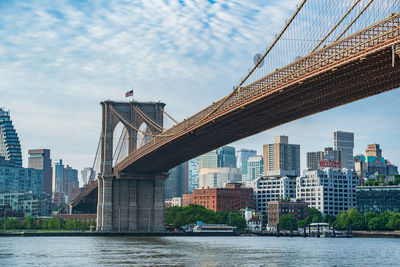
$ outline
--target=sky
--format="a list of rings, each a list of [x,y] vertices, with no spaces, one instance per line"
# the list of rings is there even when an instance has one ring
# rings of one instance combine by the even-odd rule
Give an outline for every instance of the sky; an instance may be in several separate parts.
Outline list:
[[[125,92],[134,89],[134,99],[140,101],[161,101],[166,103],[166,111],[179,120],[183,120],[229,93],[238,80],[246,74],[255,54],[263,51],[279,31],[295,9],[298,0],[256,0],[240,1],[216,0],[170,1],[166,0],[84,1],[8,1],[0,0],[0,106],[11,111],[11,116],[21,142],[25,167],[27,166],[27,149],[50,148],[52,160],[63,159],[64,163],[79,170],[92,165],[101,127],[101,112],[99,103],[104,100],[125,100]],[[290,143],[301,145],[302,168],[305,168],[305,152],[318,151],[328,146],[333,146],[333,131],[338,130],[355,132],[355,154],[364,153],[368,143],[379,143],[383,151],[383,156],[396,165],[400,165],[400,91],[398,89],[279,126],[234,143],[235,148],[250,148],[262,153],[262,144],[272,143],[274,135],[288,135]]]

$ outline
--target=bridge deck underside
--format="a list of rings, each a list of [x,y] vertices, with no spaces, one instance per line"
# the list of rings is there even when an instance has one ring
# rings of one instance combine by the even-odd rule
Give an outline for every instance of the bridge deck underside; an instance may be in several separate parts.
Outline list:
[[[348,61],[344,64],[335,66],[307,79],[302,82],[289,85],[281,90],[270,93],[235,108],[191,131],[187,132],[139,158],[135,157],[135,151],[124,160],[125,164],[115,168],[115,172],[149,173],[154,172],[163,172],[187,160],[219,147],[288,122],[361,99],[400,87],[400,64],[397,57],[397,64],[392,68],[392,49],[388,47],[368,55]]]

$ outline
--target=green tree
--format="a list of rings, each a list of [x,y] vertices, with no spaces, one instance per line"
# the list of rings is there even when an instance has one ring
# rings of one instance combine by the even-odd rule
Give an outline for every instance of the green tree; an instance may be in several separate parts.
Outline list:
[[[371,230],[383,230],[385,228],[385,224],[380,220],[381,219],[377,217],[375,218],[371,218],[373,219],[369,220],[368,225],[368,229]]]
[[[34,224],[34,221],[32,217],[30,216],[26,216],[24,220],[24,227],[29,230],[31,229]]]
[[[296,223],[298,223],[298,228],[304,228],[305,224],[305,220],[300,220]]]
[[[321,213],[318,209],[314,208],[308,208],[308,215],[306,219],[305,220],[306,224],[322,222],[323,220],[322,214]]]
[[[7,219],[6,217],[6,227],[8,230],[13,229],[20,229],[21,227],[22,226],[20,221],[14,218],[12,218],[8,217]]]
[[[291,230],[289,229],[296,230],[298,229],[297,221],[296,218],[292,215],[284,215],[279,217],[279,223],[280,229],[287,230]]]
[[[326,214],[323,218],[323,222],[330,223],[328,224],[333,224],[335,222],[336,218],[335,216],[328,214]]]
[[[386,225],[386,228],[392,230],[400,230],[400,213],[394,213],[389,219]]]
[[[354,230],[360,230],[365,228],[364,225],[364,219],[360,214],[354,207],[347,212],[347,215],[345,219],[345,229],[349,229],[350,227]]]
[[[400,175],[396,175],[394,179],[394,183],[395,185],[399,185],[400,183]]]

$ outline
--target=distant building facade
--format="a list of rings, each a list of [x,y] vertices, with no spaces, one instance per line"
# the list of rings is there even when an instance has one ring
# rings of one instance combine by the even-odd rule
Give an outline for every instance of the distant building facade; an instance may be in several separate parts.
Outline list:
[[[254,198],[254,204],[256,212],[259,212],[265,215],[268,213],[268,202],[272,201],[276,201],[280,199],[290,199],[296,197],[296,178],[297,176],[295,171],[272,171],[256,179],[253,184]]]
[[[48,216],[51,214],[53,206],[52,205],[50,195],[44,194],[35,194],[31,192],[20,192],[16,193],[0,193],[0,205],[7,205],[11,206],[14,212],[23,212],[25,216],[39,217],[40,216]]]
[[[311,170],[315,170],[319,168],[320,168],[320,161],[323,160],[330,160],[338,162],[341,162],[341,151],[335,150],[334,149],[330,147],[326,147],[323,151],[312,152],[308,152],[306,153],[307,161],[307,168]]]
[[[52,191],[52,163],[50,157],[50,150],[48,149],[35,149],[33,150],[28,150],[29,157],[28,160],[28,167],[34,169],[43,170],[43,179],[44,187],[43,189],[45,194],[51,195]]]
[[[208,209],[216,211],[220,211],[233,212],[238,211],[243,208],[249,207],[252,208],[253,206],[253,188],[242,188],[239,183],[227,183],[224,188],[216,188],[198,189],[194,190],[192,194],[187,194],[183,195],[182,201],[184,206],[191,204],[201,205]]]
[[[52,191],[53,197],[53,202],[58,205],[64,203],[61,201],[68,202],[72,200],[72,188],[79,187],[78,176],[78,171],[69,166],[64,166],[62,161],[60,158],[59,162],[55,162],[53,173],[53,193]]]
[[[223,147],[222,147],[204,154],[199,157],[199,167],[200,169],[205,168],[236,168],[236,162],[235,147],[225,146]]]
[[[251,181],[262,175],[263,171],[263,157],[261,156],[255,156],[253,157],[249,157],[247,161],[245,163],[246,168],[246,172],[244,175],[242,172],[242,181]]]
[[[182,195],[188,193],[188,162],[185,162],[173,168],[169,171],[169,175],[165,182],[165,198],[167,199],[171,199],[177,197],[182,197]]]
[[[300,173],[300,145],[290,144],[289,145],[288,136],[275,136],[275,144],[268,144],[263,146],[263,154],[264,164],[263,168],[264,172],[281,170],[286,171],[295,171],[298,176]]]
[[[341,155],[341,160],[342,168],[353,169],[354,171],[354,161],[353,157],[354,143],[354,133],[350,132],[339,131],[335,131],[334,134],[334,150],[339,151],[340,151]]]
[[[236,182],[241,181],[241,177],[240,170],[236,168],[231,168],[225,167],[227,168],[202,168],[200,169],[199,178],[199,188],[222,188],[226,182]]]
[[[400,212],[400,186],[358,186],[356,189],[356,205],[357,209],[361,214],[365,214],[367,212],[373,212],[380,213],[389,210],[393,212]]]
[[[4,157],[0,157],[0,193],[11,193],[26,192],[30,191],[35,194],[43,194],[43,171],[29,168],[25,168],[19,167],[14,164],[13,160],[5,160]]]
[[[14,163],[16,167],[22,167],[22,156],[20,142],[16,131],[13,126],[12,121],[10,117],[10,112],[0,108],[0,157],[4,157],[6,160],[10,160]]]
[[[82,187],[87,184],[94,181],[96,178],[96,171],[94,171],[92,167],[86,167],[82,170],[81,171],[81,181],[80,186]]]
[[[375,173],[387,175],[394,175],[398,174],[398,167],[390,163],[390,161],[382,157],[382,150],[379,144],[369,144],[365,155],[359,155],[355,156],[354,161],[358,163],[361,162],[364,173],[368,176],[370,175],[374,175]]]
[[[246,149],[238,149],[240,150],[236,150],[237,168],[241,169],[241,172],[242,176],[245,175],[247,175],[247,161],[250,157],[254,157],[257,156],[257,152],[256,150]]]
[[[303,176],[297,177],[296,186],[296,199],[300,199],[306,202],[308,202],[310,207],[318,209],[323,215],[327,214],[336,216],[342,211],[346,211],[356,206],[356,198],[355,191],[358,181],[358,177],[356,173],[348,169],[332,168],[322,168],[324,169],[312,170],[305,170]]]
[[[268,226],[272,226],[276,227],[279,222],[279,217],[286,215],[290,215],[294,216],[298,220],[304,220],[308,215],[308,206],[309,204],[303,201],[277,200],[279,201],[274,201],[268,202]]]
[[[188,161],[188,181],[189,179],[188,191],[189,193],[193,192],[193,190],[198,188],[199,186],[199,158],[197,157]]]

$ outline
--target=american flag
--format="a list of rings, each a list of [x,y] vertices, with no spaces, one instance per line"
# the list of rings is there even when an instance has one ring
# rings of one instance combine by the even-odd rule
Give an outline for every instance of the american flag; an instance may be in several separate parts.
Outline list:
[[[132,96],[133,96],[133,90],[129,90],[131,91],[126,92],[125,96],[127,97]]]

